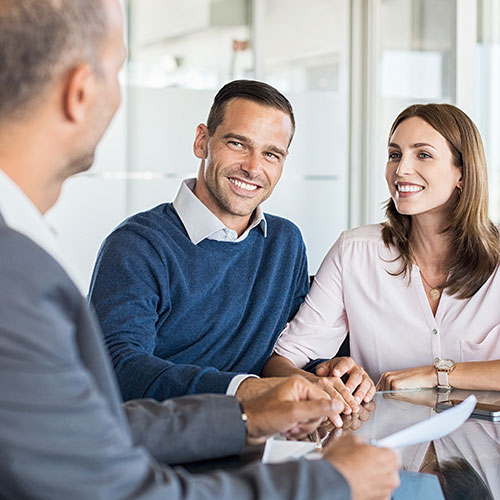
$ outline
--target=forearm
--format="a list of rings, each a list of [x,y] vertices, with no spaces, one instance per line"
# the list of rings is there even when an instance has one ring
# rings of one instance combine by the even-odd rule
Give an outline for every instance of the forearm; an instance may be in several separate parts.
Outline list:
[[[301,375],[310,380],[316,380],[316,376],[301,369],[296,367],[293,362],[286,358],[275,353],[269,359],[266,363],[261,373],[262,377],[287,377],[298,374]]]
[[[495,361],[469,362],[457,363],[454,370],[449,375],[449,382],[451,386],[459,389],[484,390],[500,391],[500,360],[493,360]]]
[[[182,396],[189,394],[212,393],[225,394],[229,384],[237,373],[220,371],[213,367],[203,367],[190,364],[177,363],[159,358],[149,353],[130,348],[128,348],[117,357],[116,352],[111,351],[117,377],[124,400],[149,398],[161,401],[170,398]]]
[[[133,436],[134,444],[145,446],[156,459],[164,463],[179,464],[233,455],[241,452],[245,444],[245,427],[238,402],[234,397],[210,394],[170,399],[162,402],[147,399],[130,401],[123,405]]]

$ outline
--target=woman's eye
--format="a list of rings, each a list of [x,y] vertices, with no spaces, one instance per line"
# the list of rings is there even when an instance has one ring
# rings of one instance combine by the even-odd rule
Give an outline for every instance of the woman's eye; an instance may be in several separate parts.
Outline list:
[[[420,156],[418,157],[424,159],[428,158],[432,158],[431,157],[428,153],[424,152],[420,152],[418,156]]]
[[[390,160],[399,159],[401,158],[401,153],[397,152],[391,152],[388,157],[389,157]]]

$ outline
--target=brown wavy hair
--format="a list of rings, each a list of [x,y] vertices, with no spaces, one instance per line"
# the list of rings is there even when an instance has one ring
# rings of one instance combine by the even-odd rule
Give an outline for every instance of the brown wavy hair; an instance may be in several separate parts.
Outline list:
[[[489,218],[488,209],[488,192],[486,159],[480,134],[473,122],[465,113],[453,105],[445,104],[415,104],[403,110],[395,120],[389,134],[389,142],[400,123],[411,117],[419,117],[429,124],[446,139],[452,153],[455,165],[461,169],[462,174],[463,190],[442,232],[447,235],[455,250],[448,262],[448,276],[446,282],[439,284],[450,295],[456,295],[460,300],[472,297],[488,279],[500,261],[499,231]],[[409,276],[413,262],[410,238],[412,220],[410,215],[399,214],[392,199],[387,202],[386,209],[387,221],[382,224],[382,237],[386,246],[394,246],[399,250],[403,268],[395,275]]]

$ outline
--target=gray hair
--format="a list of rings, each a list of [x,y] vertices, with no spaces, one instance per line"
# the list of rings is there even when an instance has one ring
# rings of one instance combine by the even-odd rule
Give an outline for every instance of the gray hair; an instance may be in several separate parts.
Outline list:
[[[102,0],[1,0],[0,7],[0,120],[20,118],[29,113],[30,108],[42,98],[49,84],[69,69],[83,62],[89,62],[99,72],[97,52],[106,34],[107,26],[106,14]]]

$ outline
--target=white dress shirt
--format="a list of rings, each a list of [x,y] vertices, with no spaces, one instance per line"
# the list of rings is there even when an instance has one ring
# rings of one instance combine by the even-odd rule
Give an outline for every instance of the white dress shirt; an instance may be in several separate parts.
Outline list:
[[[239,238],[237,232],[226,227],[221,220],[202,203],[195,195],[193,191],[196,183],[196,178],[192,178],[183,180],[173,204],[173,205],[186,230],[191,241],[196,245],[205,239],[228,242],[239,242],[245,240],[250,231],[258,226],[262,231],[265,237],[267,237],[267,222],[260,206],[257,207],[251,223]]]
[[[196,178],[190,178],[182,182],[173,204],[174,207],[185,228],[188,235],[193,244],[196,245],[205,239],[207,239],[230,243],[243,241],[253,229],[259,227],[262,231],[265,238],[267,235],[267,222],[260,206],[257,207],[251,223],[239,238],[237,232],[226,227],[221,220],[217,217],[197,198],[193,192],[196,182]],[[259,378],[253,374],[241,374],[233,377],[226,391],[226,395],[235,395],[237,390],[242,382],[248,378]]]
[[[38,209],[28,197],[21,189],[4,171],[0,169],[0,213],[9,227],[21,233],[30,239],[52,256],[63,268],[75,284],[79,282],[73,277],[76,275],[72,267],[61,252],[56,234],[47,223],[44,217]]]
[[[329,251],[320,267],[310,291],[295,317],[283,331],[275,347],[275,352],[291,360],[297,367],[302,367],[311,359],[333,357],[349,331],[351,356],[364,368],[376,383],[383,372],[433,364],[436,358],[448,358],[458,362],[495,360],[500,358],[500,275],[498,267],[473,297],[463,300],[450,296],[444,290],[434,317],[424,289],[418,267],[414,264],[411,270],[411,283],[406,277],[390,275],[402,267],[395,247],[386,247],[381,236],[381,224],[364,226],[345,231]]]

